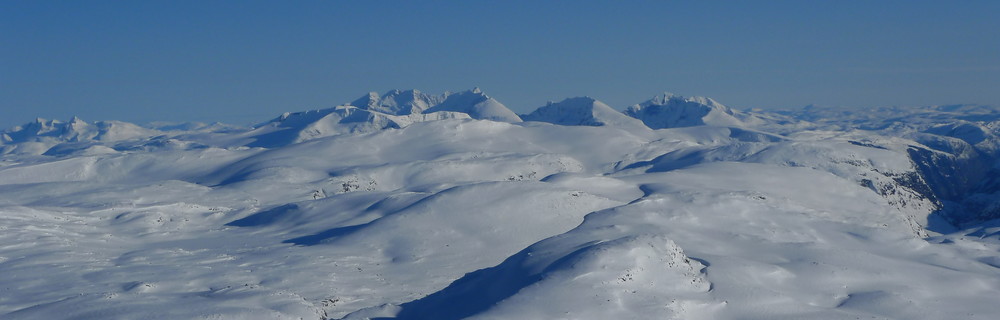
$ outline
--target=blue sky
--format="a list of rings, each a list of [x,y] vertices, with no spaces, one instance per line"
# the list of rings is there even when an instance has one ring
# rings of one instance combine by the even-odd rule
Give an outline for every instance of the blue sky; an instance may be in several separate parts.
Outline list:
[[[553,100],[588,94],[620,109],[662,92],[707,96],[736,107],[790,107],[811,104],[838,106],[918,105],[963,103],[1000,104],[1000,1],[4,1],[0,3],[0,126],[9,127],[38,117],[64,119],[77,115],[86,120],[167,121],[223,121],[242,125],[263,121],[285,112],[329,107],[351,101],[369,91],[412,88],[431,93],[466,90],[477,86],[521,114]]]

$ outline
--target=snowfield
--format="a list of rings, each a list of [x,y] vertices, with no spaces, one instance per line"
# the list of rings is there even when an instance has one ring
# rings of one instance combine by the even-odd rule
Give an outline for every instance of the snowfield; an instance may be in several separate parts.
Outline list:
[[[351,103],[327,109],[285,114],[251,128],[214,124],[155,124],[143,126],[115,121],[39,120],[0,132],[0,319],[998,319],[1000,307],[1000,109],[967,105],[853,110],[815,107],[783,111],[736,111],[708,98],[661,95],[621,112],[591,97],[571,98],[520,116],[478,89],[432,96],[415,90],[368,94]]]

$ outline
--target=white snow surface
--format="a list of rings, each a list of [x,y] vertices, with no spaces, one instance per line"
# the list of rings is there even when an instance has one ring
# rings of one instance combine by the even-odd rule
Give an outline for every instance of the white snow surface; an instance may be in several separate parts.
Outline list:
[[[641,122],[637,121],[616,110],[604,103],[595,99],[588,97],[577,97],[575,98],[569,98],[556,103],[549,103],[545,106],[539,108],[530,114],[524,115],[521,118],[526,121],[531,121],[546,122],[560,125],[573,126],[620,126],[624,127],[641,125]]]
[[[521,122],[522,120],[519,116],[495,99],[488,96],[478,88],[467,91],[456,93],[449,93],[444,95],[442,100],[439,104],[435,105],[424,111],[426,113],[442,111],[462,112],[468,114],[471,118],[507,122]]]
[[[996,319],[1000,317],[1000,199],[997,175],[998,118],[978,107],[930,107],[897,118],[879,118],[880,110],[793,112],[767,114],[732,110],[706,98],[660,97],[635,109],[638,120],[591,98],[574,98],[550,104],[520,118],[479,90],[435,96],[412,90],[373,94],[346,105],[313,111],[289,113],[254,128],[199,124],[156,124],[145,127],[121,122],[37,121],[2,132],[0,170],[0,319]],[[708,115],[684,118],[670,110],[686,113],[708,106]]]
[[[628,107],[624,112],[627,115],[639,119],[649,127],[655,129],[683,127],[706,125],[740,127],[759,125],[765,122],[763,119],[732,109],[710,98],[702,97],[684,97],[665,92],[645,102]]]

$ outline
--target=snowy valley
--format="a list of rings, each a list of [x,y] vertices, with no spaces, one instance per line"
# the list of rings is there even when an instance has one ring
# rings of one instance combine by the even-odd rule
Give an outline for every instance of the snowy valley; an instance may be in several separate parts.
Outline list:
[[[367,94],[352,102],[331,108],[283,114],[250,128],[202,123],[138,125],[119,121],[39,120],[0,132],[0,318],[11,319],[938,319],[997,319],[1000,290],[1000,109],[975,105],[854,109],[811,107],[793,110],[735,110],[709,98],[663,94],[621,109],[589,97],[568,98],[520,115],[478,89],[437,95],[411,90]]]

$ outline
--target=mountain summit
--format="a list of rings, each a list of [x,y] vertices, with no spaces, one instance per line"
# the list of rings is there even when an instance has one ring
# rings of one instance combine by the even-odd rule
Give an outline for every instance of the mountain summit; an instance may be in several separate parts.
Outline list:
[[[519,116],[495,99],[488,96],[478,88],[458,93],[447,93],[441,97],[444,99],[438,104],[424,111],[424,113],[430,113],[442,111],[462,112],[468,114],[472,119],[490,120],[504,122],[521,122],[522,120]]]
[[[467,118],[507,122],[521,122],[520,118],[498,101],[488,96],[479,89],[475,89],[457,93],[445,93],[441,95],[431,95],[415,90],[391,90],[381,96],[372,92],[348,104],[325,109],[285,114],[259,126],[249,135],[256,140],[248,145],[255,147],[275,147],[333,135],[363,133],[369,133],[386,129],[399,129],[414,123],[434,120]]]
[[[628,116],[638,119],[651,128],[656,129],[697,126],[704,125],[735,127],[742,127],[761,122],[761,120],[749,115],[732,109],[710,98],[702,97],[685,97],[668,93],[664,93],[642,103],[628,107],[624,112]]]
[[[417,113],[421,113],[432,106],[436,105],[442,101],[444,97],[426,94],[416,90],[391,90],[380,96],[375,92],[371,92],[364,96],[348,104],[359,108],[391,115],[404,115]]]
[[[560,125],[573,126],[577,125],[586,126],[624,125],[629,126],[638,124],[638,122],[604,103],[590,97],[577,97],[575,98],[569,98],[556,103],[549,103],[545,106],[539,108],[529,114],[520,116],[524,121],[531,121],[546,122]]]

